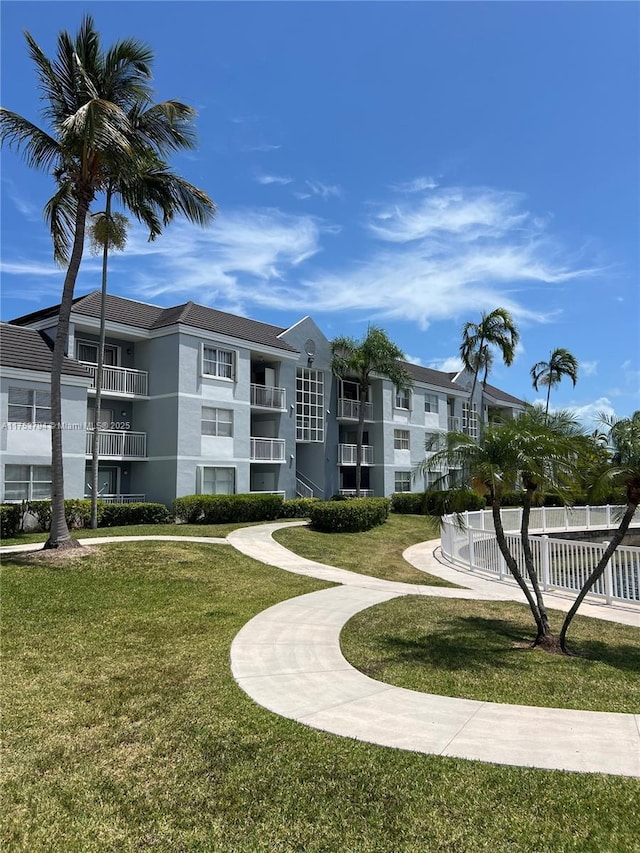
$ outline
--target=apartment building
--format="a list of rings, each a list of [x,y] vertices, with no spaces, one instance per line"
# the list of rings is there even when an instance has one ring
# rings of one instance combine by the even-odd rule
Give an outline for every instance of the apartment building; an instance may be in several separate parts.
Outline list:
[[[486,419],[494,409],[511,414],[522,409],[523,402],[491,386],[477,388],[473,405],[468,405],[471,377],[440,372],[406,363],[415,383],[411,391],[399,391],[383,376],[374,381],[368,400],[360,400],[357,382],[332,375],[330,343],[310,316],[285,329],[188,302],[168,309],[111,295],[107,298],[105,362],[99,435],[100,497],[112,501],[157,501],[169,505],[176,496],[198,493],[279,492],[289,498],[298,495],[324,497],[355,492],[356,432],[360,406],[366,407],[362,478],[363,495],[388,495],[395,491],[421,491],[426,483],[413,477],[413,469],[425,456],[425,441],[456,427],[476,431],[479,419]],[[50,359],[59,306],[54,306],[1,325],[0,414],[3,424],[2,500],[47,497],[47,475],[50,483],[50,428],[47,424]],[[65,455],[65,492],[68,497],[89,496],[101,295],[97,291],[73,301],[68,352],[63,379],[63,444]],[[451,480],[457,472],[440,472]]]

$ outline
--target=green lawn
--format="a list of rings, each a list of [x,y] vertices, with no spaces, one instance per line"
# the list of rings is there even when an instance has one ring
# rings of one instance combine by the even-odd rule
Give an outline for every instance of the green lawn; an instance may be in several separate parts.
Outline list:
[[[79,540],[91,538],[119,536],[158,535],[212,537],[219,537],[224,538],[230,532],[241,527],[252,526],[248,521],[242,523],[214,524],[210,525],[196,524],[157,524],[135,525],[115,527],[101,527],[97,529],[81,529],[71,531],[72,537]],[[21,533],[16,536],[3,538],[0,541],[0,546],[40,543],[44,543],[48,537],[48,532],[34,532],[32,533]]]
[[[454,587],[455,585],[432,575],[417,570],[403,559],[402,554],[405,549],[414,544],[439,537],[438,519],[429,516],[391,514],[384,524],[366,532],[330,534],[314,531],[306,527],[294,527],[274,532],[274,539],[292,551],[306,558],[355,572],[393,581],[429,585]]]
[[[494,702],[640,714],[640,629],[578,616],[574,620],[568,638],[574,657],[551,654],[529,648],[536,631],[528,607],[517,603],[452,600],[411,596],[394,600],[359,613],[348,622],[341,635],[342,652],[354,666],[377,680],[420,691]],[[564,616],[559,611],[548,611],[552,627],[558,633]]]
[[[640,848],[640,783],[632,779],[501,767],[392,750],[326,734],[283,719],[255,705],[236,685],[229,670],[229,648],[234,635],[251,616],[280,600],[327,585],[255,563],[229,547],[174,543],[115,544],[66,562],[10,557],[3,559],[4,635],[2,687],[4,700],[3,850],[36,853],[138,853],[142,851],[218,853],[441,853],[473,853],[477,851],[581,851],[630,853]]]

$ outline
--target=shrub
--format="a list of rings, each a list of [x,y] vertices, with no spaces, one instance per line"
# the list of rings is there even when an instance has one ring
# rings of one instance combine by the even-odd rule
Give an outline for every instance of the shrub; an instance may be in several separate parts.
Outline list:
[[[400,493],[395,493],[391,495],[391,511],[400,514],[425,514],[425,492],[417,493],[402,492]]]
[[[318,503],[319,498],[297,498],[283,501],[280,516],[282,518],[308,518],[310,515],[311,507]]]
[[[189,523],[216,524],[275,520],[281,515],[283,500],[282,495],[266,494],[235,494],[233,495],[193,495],[177,498],[173,504],[173,513],[178,521]]]
[[[479,495],[471,489],[463,490],[451,489],[453,490],[437,490],[425,492],[425,514],[440,516],[451,513],[484,509],[486,505],[485,498]]]
[[[78,529],[90,526],[91,512],[91,503],[89,499],[67,499],[65,503],[65,518],[69,529]],[[28,501],[25,510],[33,516],[39,529],[43,531],[49,531],[51,526],[51,501],[43,500],[39,501]],[[100,521],[101,509],[103,505],[99,501],[98,506],[98,524]]]
[[[16,535],[20,529],[22,517],[22,508],[20,504],[2,504],[0,507],[0,537],[5,538],[11,537]]]
[[[310,508],[310,515],[311,525],[314,529],[324,532],[356,532],[368,530],[384,523],[388,516],[391,502],[388,498],[355,498],[347,501],[319,501]]]
[[[100,527],[111,527],[144,524],[163,524],[171,521],[171,514],[165,505],[157,503],[138,502],[119,504],[112,503],[102,504],[101,509]]]

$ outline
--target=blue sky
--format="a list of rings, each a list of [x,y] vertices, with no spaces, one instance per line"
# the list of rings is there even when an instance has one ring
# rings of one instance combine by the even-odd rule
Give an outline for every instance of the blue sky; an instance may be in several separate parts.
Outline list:
[[[220,208],[215,224],[205,231],[176,222],[152,245],[139,228],[132,228],[127,249],[111,261],[110,291],[163,306],[191,300],[286,327],[310,313],[329,337],[346,334],[361,338],[370,322],[381,325],[412,361],[441,369],[455,369],[462,324],[500,305],[512,311],[522,336],[514,366],[495,365],[489,381],[530,402],[543,398],[530,387],[529,368],[556,347],[567,347],[580,360],[580,378],[575,390],[567,379],[552,394],[552,405],[574,407],[586,422],[598,410],[627,416],[640,406],[639,214],[639,4],[631,2],[431,2],[162,2],[2,2],[2,105],[40,122],[36,82],[22,34],[26,28],[51,56],[59,29],[77,30],[83,12],[92,14],[105,44],[132,35],[154,48],[156,99],[178,98],[198,109],[199,150],[173,159],[174,168],[208,192]],[[2,152],[2,320],[58,302],[62,284],[41,211],[53,190],[50,178],[27,169],[17,154]],[[99,262],[87,253],[78,281],[77,295],[100,287]]]

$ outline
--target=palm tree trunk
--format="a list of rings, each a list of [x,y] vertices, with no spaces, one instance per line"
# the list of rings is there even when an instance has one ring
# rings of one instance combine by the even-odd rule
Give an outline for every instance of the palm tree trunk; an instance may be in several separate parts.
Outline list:
[[[45,549],[76,547],[78,543],[71,538],[65,516],[64,494],[63,431],[61,386],[63,363],[68,346],[69,324],[75,285],[83,253],[86,218],[89,206],[89,198],[80,197],[76,211],[74,240],[72,251],[64,282],[52,359],[51,378],[51,405],[52,425],[51,430],[52,452],[52,476],[51,519],[50,535],[44,546]]]
[[[360,384],[359,393],[360,399],[358,413],[358,424],[356,442],[356,497],[361,497],[361,483],[362,463],[364,432],[365,410],[365,405],[368,389]]]
[[[544,624],[536,603],[521,573],[508,545],[502,524],[500,510],[500,502],[492,495],[492,513],[498,545],[510,571],[523,592],[528,603],[538,631],[536,642],[537,643],[540,637],[544,636]]]
[[[623,517],[617,529],[608,544],[599,562],[583,586],[564,620],[559,637],[560,646],[563,652],[567,653],[566,642],[566,635],[569,627],[582,601],[603,573],[611,557],[622,541],[635,514],[638,504],[637,502],[629,501]]]
[[[548,417],[549,405],[550,401],[551,381],[549,381],[547,395],[546,402],[545,415],[545,419],[549,418]]]
[[[542,592],[540,588],[539,580],[535,569],[529,536],[529,527],[532,496],[531,490],[527,489],[524,495],[521,525],[521,539],[523,550],[526,570],[532,586],[537,604],[537,608],[540,618],[543,630],[542,637],[540,635],[536,641],[537,645],[542,638],[551,636],[551,632],[547,613]]]
[[[104,361],[104,353],[106,334],[106,304],[108,265],[109,233],[107,229],[107,239],[104,240],[102,261],[101,302],[98,359],[96,371],[96,388],[93,431],[91,478],[92,487],[91,496],[91,529],[97,529],[98,525],[99,462],[99,428],[101,412],[101,401]],[[108,223],[111,213],[111,187],[106,191],[105,216]]]

